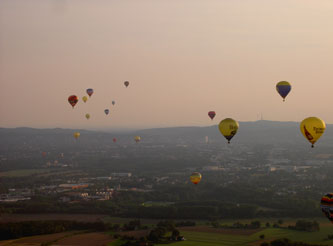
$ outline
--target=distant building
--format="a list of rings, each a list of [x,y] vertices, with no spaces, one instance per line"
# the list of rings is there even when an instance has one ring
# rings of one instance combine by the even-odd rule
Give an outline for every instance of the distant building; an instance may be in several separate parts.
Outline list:
[[[96,177],[96,180],[110,180],[113,178],[111,177]]]
[[[131,177],[132,175],[132,173],[112,173],[111,176],[114,177]]]
[[[220,171],[225,169],[218,166],[206,166],[201,169],[204,171]]]
[[[75,189],[79,189],[86,188],[90,185],[85,183],[84,183],[82,184],[60,184],[59,187],[62,188]]]

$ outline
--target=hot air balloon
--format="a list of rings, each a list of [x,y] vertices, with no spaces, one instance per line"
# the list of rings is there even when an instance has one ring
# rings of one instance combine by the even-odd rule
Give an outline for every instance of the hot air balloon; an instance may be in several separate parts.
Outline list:
[[[216,115],[215,111],[210,111],[209,110],[208,115],[211,119],[212,121]]]
[[[93,92],[94,92],[92,88],[88,88],[86,91],[90,98],[92,96]]]
[[[115,105],[115,101],[112,101],[112,105]]]
[[[193,184],[197,184],[201,181],[202,175],[198,172],[194,172],[190,177],[190,179]]]
[[[109,113],[109,109],[105,109],[104,111],[107,116]]]
[[[288,95],[291,90],[291,84],[289,82],[285,81],[281,81],[277,83],[276,88],[277,91],[283,99],[284,102],[287,95]]]
[[[221,133],[228,141],[229,144],[230,142],[230,141],[234,136],[236,134],[239,127],[239,126],[238,122],[233,119],[229,118],[225,118],[227,119],[222,120],[219,125],[219,129]]]
[[[124,84],[127,88],[129,85],[129,81],[125,81]]]
[[[85,96],[83,96],[82,99],[85,104],[88,99],[86,96]]]
[[[88,114],[85,115],[86,119],[90,119],[90,114],[86,113]]]
[[[113,138],[113,141],[114,143],[118,141],[117,140],[116,138]]]
[[[333,193],[328,193],[321,198],[321,202],[320,207],[322,211],[329,220],[333,223]]]
[[[320,138],[325,131],[326,127],[326,125],[324,121],[316,117],[310,117],[305,119],[301,122],[300,129],[303,135],[312,145],[313,148],[315,143],[319,138]]]
[[[73,107],[74,109],[74,107],[77,103],[78,101],[78,97],[76,95],[72,95],[68,97],[68,101],[71,105]]]
[[[76,140],[80,137],[80,133],[79,132],[75,132],[73,135]]]
[[[134,139],[136,143],[140,142],[141,141],[141,137],[139,136],[135,136],[135,138]]]
[[[42,156],[44,157],[48,154],[46,152],[42,152]]]

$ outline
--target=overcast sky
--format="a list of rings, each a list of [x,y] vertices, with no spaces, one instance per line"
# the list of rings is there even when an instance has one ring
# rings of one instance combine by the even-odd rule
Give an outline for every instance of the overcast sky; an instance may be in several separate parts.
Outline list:
[[[199,126],[210,125],[228,117],[241,121],[255,121],[261,113],[266,120],[300,121],[309,116],[317,116],[329,123],[333,123],[333,0],[327,0],[113,0],[0,0],[0,127],[28,126],[33,127],[110,128],[135,128],[194,125]],[[280,80],[291,81],[293,88],[284,104],[276,91],[275,84]],[[82,98],[87,88],[93,88],[95,92],[85,105],[81,99],[73,111],[67,100],[68,96],[74,94]],[[217,116],[212,123],[207,114],[209,110],[216,110]],[[127,79],[131,85],[126,89],[122,83]],[[110,108],[110,115],[106,116],[103,111]],[[90,120],[85,119],[86,112],[91,114]],[[117,102],[114,108],[111,104],[112,99]]]

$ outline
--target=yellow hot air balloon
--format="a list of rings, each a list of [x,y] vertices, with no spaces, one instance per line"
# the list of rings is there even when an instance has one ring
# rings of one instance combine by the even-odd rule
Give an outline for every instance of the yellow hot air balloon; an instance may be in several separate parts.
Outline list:
[[[90,119],[90,114],[87,113],[85,116],[87,119]]]
[[[193,184],[197,184],[201,181],[202,177],[202,175],[198,172],[194,172],[190,177],[190,179]]]
[[[87,96],[83,96],[82,99],[84,102],[85,104],[88,99],[88,97]]]
[[[140,142],[141,138],[140,136],[135,136],[134,140],[135,140],[136,143]]]
[[[222,120],[219,125],[219,129],[221,133],[228,141],[229,144],[230,142],[230,141],[237,132],[239,126],[238,122],[231,118],[227,118],[223,120]]]
[[[80,133],[79,132],[75,132],[73,135],[75,139],[78,139],[80,137]]]
[[[316,117],[308,117],[302,121],[300,125],[300,129],[303,135],[312,145],[313,148],[315,143],[320,137],[321,137],[324,132],[326,128],[326,125],[324,121]]]

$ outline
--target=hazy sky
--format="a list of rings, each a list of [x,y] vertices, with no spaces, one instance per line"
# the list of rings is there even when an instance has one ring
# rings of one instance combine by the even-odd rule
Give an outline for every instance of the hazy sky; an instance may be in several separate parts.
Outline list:
[[[261,112],[266,120],[299,121],[309,116],[317,116],[329,123],[333,123],[333,0],[327,0],[115,0],[0,0],[0,127],[28,126],[33,127],[72,127],[85,128],[150,127],[213,124],[206,114],[210,110],[216,110],[215,124],[228,116],[240,121],[256,120]],[[275,85],[280,79],[292,82],[293,89],[284,104],[275,89]],[[81,100],[73,111],[67,100],[69,95],[75,94],[81,98],[90,87],[96,91],[85,105]],[[111,112],[109,116],[104,115],[104,108],[110,108]],[[131,85],[126,89],[122,83],[127,79]],[[91,120],[85,120],[85,113],[91,113]],[[111,106],[111,100],[116,100],[116,107]]]

